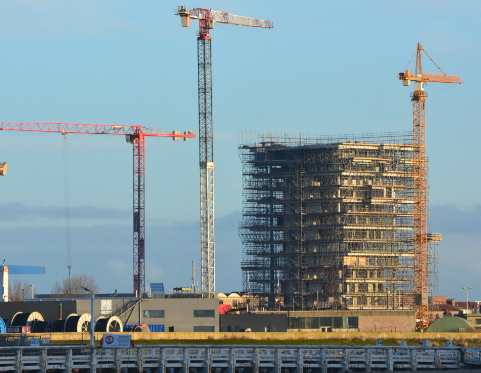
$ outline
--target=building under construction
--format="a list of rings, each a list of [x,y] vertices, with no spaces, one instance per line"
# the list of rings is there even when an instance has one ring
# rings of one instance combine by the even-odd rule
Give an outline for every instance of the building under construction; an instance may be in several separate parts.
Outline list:
[[[270,133],[243,134],[239,148],[243,169],[243,220],[239,227],[243,245],[243,260],[242,265],[244,290],[265,303],[259,306],[271,309],[286,308],[299,310],[330,308],[361,309],[414,309],[413,179],[413,138],[411,132],[392,134],[332,137],[314,137],[299,135],[277,135]],[[434,284],[435,255],[430,257],[430,283]]]

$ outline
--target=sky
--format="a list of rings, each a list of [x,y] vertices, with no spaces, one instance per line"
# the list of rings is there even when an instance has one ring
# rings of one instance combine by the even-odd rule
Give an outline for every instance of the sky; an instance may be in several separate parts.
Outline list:
[[[237,228],[242,216],[242,171],[237,149],[241,133],[253,131],[331,135],[411,131],[412,123],[411,87],[403,87],[396,75],[407,68],[419,41],[445,73],[462,77],[463,85],[429,84],[427,88],[427,151],[430,163],[430,230],[444,235],[438,250],[439,294],[465,300],[464,286],[470,286],[469,300],[481,300],[481,286],[477,285],[481,268],[481,196],[477,189],[481,178],[476,150],[481,136],[479,94],[481,83],[481,4],[477,1],[300,1],[205,1],[201,4],[156,0],[24,0],[0,2],[0,122],[56,122],[136,125],[165,130],[198,130],[196,20],[190,28],[181,28],[180,18],[174,14],[177,6],[202,7],[272,21],[275,27],[268,30],[218,24],[212,32],[216,240],[216,291],[225,292],[242,290],[241,272],[242,248]],[[8,161],[8,174],[0,180],[0,256],[8,264],[45,266],[46,274],[17,278],[32,284],[38,293],[49,293],[55,281],[68,277],[65,210],[65,185],[67,170],[69,175],[72,275],[86,273],[95,277],[103,293],[132,291],[132,147],[120,136],[68,135],[6,131],[0,134],[0,161]],[[146,138],[146,282],[163,282],[167,289],[190,285],[194,259],[200,282],[200,250],[198,141],[175,142],[166,138]],[[425,73],[439,72],[426,57],[422,62]]]

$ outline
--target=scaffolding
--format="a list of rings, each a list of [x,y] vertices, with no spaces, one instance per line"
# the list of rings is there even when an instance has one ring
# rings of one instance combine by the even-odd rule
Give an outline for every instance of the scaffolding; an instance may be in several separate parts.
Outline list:
[[[262,308],[277,309],[282,298],[284,309],[306,310],[331,308],[348,309],[414,309],[414,301],[413,182],[413,132],[354,135],[336,137],[248,132],[240,134],[239,153],[243,168],[243,219],[238,229],[243,243],[242,269],[244,290],[266,302],[257,305]],[[431,272],[435,273],[435,248],[431,249]]]

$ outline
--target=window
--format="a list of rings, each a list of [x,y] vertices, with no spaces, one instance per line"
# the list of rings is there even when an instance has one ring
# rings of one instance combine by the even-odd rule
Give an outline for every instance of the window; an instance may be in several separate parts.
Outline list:
[[[278,332],[278,324],[274,324],[273,326],[272,324],[272,332]]]
[[[266,332],[270,332],[270,325],[269,324],[264,326],[264,331]]]
[[[476,325],[480,325],[481,323],[481,319],[475,319],[475,321]]]
[[[228,332],[232,332],[232,325],[227,325],[226,330]]]
[[[194,310],[194,317],[210,317],[214,318],[215,316],[215,311],[213,310]]]
[[[194,332],[214,332],[215,330],[214,326],[194,326]]]
[[[358,318],[357,316],[349,317],[332,317],[326,316],[324,317],[291,317],[290,324],[290,328],[295,329],[315,329],[324,328],[328,327],[336,329],[341,329],[352,328],[357,329],[359,324]],[[270,331],[278,331],[278,326],[273,324]]]
[[[357,329],[359,327],[358,324],[358,316],[352,316],[348,317],[348,328],[352,328]]]
[[[338,329],[343,328],[343,317],[333,317],[333,328],[334,328]]]
[[[146,318],[164,318],[164,315],[165,311],[163,310],[144,310],[143,313],[143,317]]]

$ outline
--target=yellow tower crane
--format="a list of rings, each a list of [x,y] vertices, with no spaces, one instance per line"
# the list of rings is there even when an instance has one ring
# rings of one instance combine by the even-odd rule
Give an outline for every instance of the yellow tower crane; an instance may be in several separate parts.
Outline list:
[[[424,84],[428,82],[447,83],[463,83],[460,77],[445,74],[418,42],[416,54],[416,63],[414,75],[408,70],[399,74],[399,79],[403,81],[403,86],[409,86],[412,80],[415,84],[414,91],[411,95],[413,104],[413,145],[414,149],[413,164],[414,186],[414,255],[415,291],[416,329],[423,332],[428,326],[428,241],[427,222],[428,212],[427,203],[428,199],[427,192],[427,170],[426,147],[426,127],[425,106],[427,94],[424,90]],[[421,56],[423,51],[443,74],[423,74]]]

